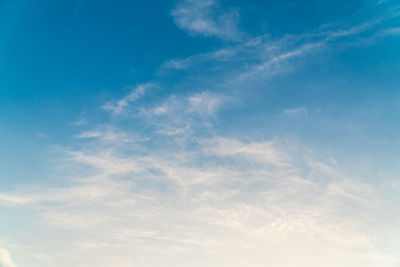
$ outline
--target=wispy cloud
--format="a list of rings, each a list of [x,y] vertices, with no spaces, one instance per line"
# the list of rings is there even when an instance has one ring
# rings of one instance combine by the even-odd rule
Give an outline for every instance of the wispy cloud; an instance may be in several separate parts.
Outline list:
[[[185,58],[175,58],[164,63],[160,69],[160,73],[167,73],[172,70],[182,71],[195,70],[198,75],[205,75],[208,79],[213,78],[214,88],[250,86],[252,82],[257,83],[267,80],[277,75],[291,72],[307,62],[306,58],[311,58],[327,57],[325,52],[352,46],[365,44],[365,39],[372,38],[376,40],[382,37],[397,34],[396,28],[390,30],[380,27],[398,15],[392,10],[386,10],[383,15],[369,18],[359,21],[348,21],[320,27],[313,32],[295,35],[286,35],[274,37],[267,35],[262,35],[249,38],[242,42],[225,46],[216,51],[195,55]],[[214,1],[205,1],[204,6],[212,6]],[[195,6],[196,1],[187,1]]]
[[[188,81],[190,88],[184,93],[175,92],[144,104],[140,101],[154,83],[143,84],[133,88],[130,93],[118,100],[108,102],[102,107],[113,115],[111,119],[89,128],[81,120],[76,124],[86,128],[75,136],[76,145],[63,149],[63,163],[69,170],[71,178],[57,185],[21,185],[14,190],[0,193],[0,202],[5,209],[20,208],[30,211],[31,217],[26,223],[41,227],[45,240],[55,232],[59,234],[54,244],[63,248],[64,252],[53,256],[49,264],[46,256],[51,249],[32,244],[43,250],[35,256],[50,266],[194,266],[298,266],[357,267],[394,266],[399,264],[400,216],[393,213],[399,189],[394,183],[372,182],[350,174],[338,164],[314,153],[297,142],[281,137],[257,139],[240,137],[228,131],[223,134],[216,129],[214,122],[226,107],[238,100],[233,92],[239,88],[251,88],[253,81],[261,81],[289,71],[302,64],[305,57],[317,54],[341,39],[346,46],[348,39],[368,32],[382,21],[375,20],[345,27],[323,27],[309,34],[289,35],[273,38],[265,34],[244,40],[238,28],[238,12],[232,9],[224,10],[213,0],[185,0],[178,3],[172,14],[178,26],[193,35],[209,36],[234,41],[216,51],[168,61],[160,69],[184,71],[199,65],[205,68],[199,75],[208,87]],[[283,115],[294,117],[308,114],[305,107],[282,110]],[[6,267],[14,267],[8,252],[0,248],[0,260]],[[114,120],[120,115],[127,115],[123,125],[118,125]],[[398,34],[398,29],[386,30],[387,34]],[[251,95],[247,89],[244,95]]]
[[[225,10],[219,7],[217,0],[181,0],[171,13],[176,23],[179,27],[193,35],[201,35],[236,41],[240,39],[242,34],[237,27],[239,20],[239,15],[236,9]]]
[[[233,102],[233,98],[217,92],[203,91],[198,93],[194,93],[187,95],[172,95],[160,103],[150,107],[142,108],[141,109],[139,114],[141,119],[145,120],[147,124],[151,125],[157,129],[158,133],[170,135],[181,135],[192,131],[201,127],[207,127],[209,120],[215,117],[220,109],[229,103]]]
[[[215,136],[211,139],[182,139],[174,141],[168,147],[148,148],[145,152],[125,154],[118,144],[106,150],[100,138],[98,146],[70,152],[72,162],[89,166],[93,173],[65,187],[37,187],[0,195],[1,202],[10,205],[22,205],[34,211],[38,220],[43,224],[57,231],[73,231],[80,234],[74,237],[68,253],[55,259],[62,266],[68,266],[68,258],[71,254],[84,255],[86,263],[104,266],[104,262],[117,266],[124,263],[121,258],[129,259],[132,253],[150,255],[154,258],[180,257],[183,263],[187,254],[208,255],[212,263],[218,260],[212,250],[239,261],[232,266],[241,266],[239,257],[233,256],[235,251],[241,251],[258,262],[279,263],[290,267],[291,259],[284,256],[288,248],[298,264],[310,266],[309,257],[313,258],[312,266],[317,266],[328,259],[332,267],[350,261],[356,266],[376,266],[399,262],[391,251],[396,247],[394,243],[387,242],[384,248],[378,244],[387,241],[381,233],[381,216],[390,213],[379,188],[348,176],[327,162],[320,162],[304,151],[296,151],[278,140],[268,140],[260,142]],[[298,155],[303,155],[306,165],[299,164]],[[272,251],[271,256],[256,252],[259,250]],[[152,266],[156,263],[151,261],[143,262],[142,266]],[[397,215],[389,225],[395,226],[399,219]],[[365,218],[369,219],[369,225],[365,227]],[[106,249],[110,254],[100,252]],[[329,255],[322,253],[329,250]]]
[[[302,116],[306,116],[308,113],[308,112],[307,108],[303,107],[297,107],[299,108],[287,109],[283,110],[283,114],[287,116],[296,117]]]
[[[4,249],[5,248],[0,248],[0,265],[4,267],[16,267],[15,263],[13,262],[9,253],[8,250]]]
[[[76,138],[83,139],[94,140],[99,139],[101,140],[105,143],[109,142],[115,144],[117,141],[121,144],[123,144],[135,142],[140,142],[148,140],[147,138],[139,138],[137,135],[135,138],[134,134],[128,134],[111,125],[102,125],[94,129],[82,132],[77,135],[76,134]]]
[[[130,93],[115,103],[110,102],[104,105],[103,108],[110,111],[115,114],[120,114],[132,103],[136,101],[142,96],[143,96],[148,89],[155,86],[154,84],[148,83],[146,84],[138,85],[138,86],[132,89],[131,93]]]
[[[81,112],[78,116],[78,118],[74,121],[68,124],[75,126],[83,126],[87,124],[88,122],[88,118],[86,118],[87,114],[85,112]]]

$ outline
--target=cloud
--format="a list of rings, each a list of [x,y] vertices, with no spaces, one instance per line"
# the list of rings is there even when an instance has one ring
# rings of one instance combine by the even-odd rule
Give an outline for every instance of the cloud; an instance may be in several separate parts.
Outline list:
[[[94,129],[90,130],[84,131],[76,135],[76,138],[82,139],[91,140],[101,139],[104,143],[111,143],[115,144],[118,141],[121,145],[124,144],[138,142],[143,142],[148,140],[148,138],[141,138],[133,134],[129,134],[111,125],[101,125]]]
[[[261,265],[299,266],[358,267],[388,266],[398,263],[396,240],[400,235],[396,229],[400,221],[399,215],[392,216],[392,207],[397,205],[385,193],[396,191],[389,185],[369,182],[347,174],[334,162],[314,154],[300,144],[281,138],[255,140],[218,134],[212,121],[233,98],[220,93],[205,91],[171,95],[159,102],[143,105],[137,102],[138,116],[128,116],[126,124],[145,125],[146,132],[134,131],[129,127],[117,127],[112,120],[78,134],[79,142],[75,147],[64,148],[63,161],[71,176],[61,184],[23,185],[12,191],[0,193],[0,202],[6,209],[23,209],[33,215],[24,221],[27,226],[40,225],[40,240],[31,240],[27,246],[35,248],[35,254],[52,255],[52,262],[41,262],[42,266],[132,266],[159,266],[176,266],[177,261],[182,266],[244,266],[243,256],[254,266]],[[286,111],[289,115],[301,112],[300,108]],[[51,248],[42,246],[43,241],[51,243]],[[153,142],[139,142],[143,138],[150,138]],[[390,222],[383,222],[382,217],[391,217]],[[57,241],[48,238],[57,233]],[[52,249],[64,252],[52,254]],[[128,105],[123,109],[130,110]]]
[[[197,129],[207,127],[209,121],[216,116],[219,110],[229,103],[233,102],[234,99],[221,93],[217,93],[206,90],[196,93],[192,93],[188,95],[172,95],[163,101],[151,107],[141,108],[140,113],[141,119],[146,121],[146,123],[156,128],[158,133],[168,135],[181,135]]]
[[[380,41],[385,38],[390,37],[396,36],[400,35],[400,28],[396,28],[396,27],[394,28],[388,28],[385,30],[378,32],[377,33],[373,35],[363,39],[362,42],[367,45],[373,45],[377,43],[377,41]]]
[[[215,139],[207,140],[209,147],[205,150],[208,152],[220,156],[227,157],[225,156],[232,157],[238,156],[243,159],[241,160],[246,159],[252,162],[256,162],[267,163],[276,166],[281,166],[286,164],[286,157],[275,145],[272,141],[268,142],[248,143],[242,143],[235,139],[219,138]]]
[[[186,80],[190,86],[184,94],[176,92],[145,103],[141,99],[153,85],[152,83],[137,86],[119,100],[106,103],[103,107],[114,115],[128,115],[122,126],[111,120],[84,130],[75,135],[77,144],[63,148],[61,167],[68,170],[69,178],[58,183],[35,185],[24,184],[0,194],[0,201],[4,209],[21,209],[25,220],[17,219],[29,229],[37,229],[41,239],[23,240],[40,252],[33,256],[44,261],[41,266],[167,266],[284,266],[370,267],[399,265],[399,216],[392,211],[397,207],[398,189],[393,184],[380,181],[372,182],[349,173],[336,163],[300,144],[282,137],[253,139],[217,129],[214,124],[230,103],[238,101],[233,91],[238,88],[246,88],[244,95],[249,95],[253,81],[263,81],[276,75],[287,72],[304,63],[301,59],[319,52],[340,39],[363,34],[377,24],[371,23],[335,30],[323,29],[313,33],[272,39],[268,36],[260,36],[211,52],[168,61],[162,68],[184,71],[196,65],[203,70],[199,79],[208,82],[201,84]],[[192,35],[211,36],[228,40],[239,40],[241,34],[237,28],[238,19],[236,10],[222,11],[216,1],[207,1],[180,1],[172,13],[177,24]],[[283,110],[285,116],[305,115],[308,111],[305,107]],[[0,257],[5,263],[9,256],[8,251],[0,250]],[[52,255],[52,262],[47,264],[47,258],[39,255]]]
[[[347,176],[335,166],[315,159],[312,155],[304,151],[294,151],[292,146],[278,140],[252,141],[217,136],[211,138],[176,140],[166,147],[149,147],[145,152],[124,154],[118,143],[113,147],[104,148],[103,139],[96,139],[99,146],[84,148],[70,153],[72,161],[79,165],[84,164],[92,170],[89,174],[75,181],[69,186],[44,186],[0,195],[0,199],[10,205],[21,205],[32,210],[40,223],[59,233],[61,240],[65,239],[62,234],[65,229],[76,234],[70,237],[72,244],[64,255],[56,255],[53,261],[62,266],[70,266],[69,256],[80,255],[85,261],[74,261],[74,266],[94,265],[103,266],[117,266],[138,255],[146,255],[140,266],[155,266],[157,257],[163,259],[167,266],[174,266],[173,259],[178,258],[181,264],[193,263],[195,267],[235,260],[228,266],[242,266],[241,257],[251,258],[254,264],[279,264],[291,267],[293,257],[300,266],[319,266],[325,261],[329,262],[326,266],[389,266],[390,262],[399,263],[391,251],[396,247],[381,232],[382,223],[381,216],[392,212],[378,187]],[[392,239],[398,236],[389,229],[396,226],[398,219],[396,215],[386,228]],[[292,257],[284,257],[290,251]],[[365,219],[370,223],[365,228]],[[383,248],[380,242],[387,242]],[[300,154],[304,161],[299,161]],[[266,256],[265,251],[272,252]]]
[[[88,119],[86,118],[87,114],[85,112],[81,112],[78,117],[79,118],[74,121],[69,123],[70,125],[77,126],[83,126],[87,124],[88,123]]]
[[[240,51],[237,51],[240,46],[230,48],[223,48],[212,52],[195,55],[185,58],[178,58],[172,59],[168,61],[161,65],[160,70],[161,75],[167,70],[183,70],[188,69],[196,65],[204,64],[209,61],[220,62],[228,62]]]
[[[198,81],[202,75],[212,82],[215,88],[228,88],[250,87],[254,84],[258,84],[279,75],[291,72],[307,62],[306,58],[326,57],[326,50],[339,49],[356,45],[363,45],[365,42],[364,38],[372,38],[377,39],[376,35],[384,37],[397,34],[396,28],[390,31],[379,27],[397,16],[386,11],[385,15],[373,17],[360,22],[348,21],[321,27],[310,33],[277,36],[273,38],[267,34],[251,37],[242,42],[231,44],[214,51],[190,56],[186,58],[179,58],[171,59],[164,63],[159,70],[160,74],[169,74],[173,71],[190,71],[195,72]],[[187,7],[182,10],[193,8],[195,11],[197,5],[209,8],[217,4],[213,1],[185,1],[178,4],[177,11],[180,6]]]
[[[201,35],[209,37],[215,37],[227,40],[235,41],[241,39],[241,34],[237,27],[239,16],[236,10],[232,9],[226,11],[220,8],[216,0],[184,0],[179,2],[172,12],[175,22],[180,28],[192,35]]]
[[[400,28],[392,28],[388,29],[385,31],[384,30],[384,34],[389,35],[400,35]]]
[[[201,116],[208,116],[212,114],[214,114],[224,101],[221,96],[216,95],[206,91],[199,93],[193,95],[188,98],[189,105],[189,109],[188,112],[194,114],[198,114]]]
[[[104,109],[110,111],[115,114],[120,114],[128,108],[130,104],[136,101],[142,96],[143,96],[148,89],[153,87],[156,85],[149,83],[145,84],[143,84],[136,87],[132,89],[131,93],[130,93],[121,99],[116,103],[115,104],[111,103],[108,103],[103,106]]]
[[[303,57],[306,55],[310,55],[321,49],[324,45],[324,41],[319,41],[317,42],[307,42],[287,51],[283,52],[263,60],[260,62],[250,66],[239,74],[235,80],[235,81],[239,82],[263,79],[272,77],[285,72],[292,71],[292,65],[288,65],[288,62],[293,59]]]
[[[297,107],[299,108],[287,109],[283,110],[283,114],[287,116],[294,117],[306,116],[308,113],[308,112],[307,108],[303,107]]]
[[[161,68],[166,69],[174,69],[178,70],[185,69],[191,66],[191,59],[189,58],[187,59],[172,59],[167,62],[164,63],[161,67]]]
[[[16,267],[15,263],[13,262],[9,253],[8,250],[4,249],[5,248],[0,248],[0,266],[5,267]]]

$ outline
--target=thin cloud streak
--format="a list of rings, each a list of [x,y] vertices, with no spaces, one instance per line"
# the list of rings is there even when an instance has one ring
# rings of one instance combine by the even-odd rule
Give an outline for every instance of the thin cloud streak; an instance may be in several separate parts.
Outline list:
[[[138,85],[138,86],[132,89],[131,93],[130,93],[121,99],[116,103],[115,104],[109,103],[106,104],[102,107],[106,110],[108,110],[115,114],[120,114],[125,111],[128,106],[138,100],[140,97],[144,95],[147,90],[155,86],[154,84],[148,83],[146,84]]]
[[[383,29],[377,29],[377,27],[390,21],[398,16],[398,13],[388,10],[384,16],[380,16],[358,23],[344,25],[328,26],[323,27],[314,32],[310,33],[295,35],[287,35],[279,38],[275,38],[265,35],[249,38],[245,41],[237,44],[229,45],[215,51],[192,56],[185,58],[180,58],[172,59],[164,63],[159,70],[159,74],[165,75],[174,70],[179,71],[191,70],[195,65],[197,70],[202,65],[206,70],[211,69],[210,73],[199,73],[199,75],[211,76],[218,75],[215,79],[217,83],[216,87],[236,87],[242,85],[248,87],[249,83],[267,80],[277,75],[291,72],[298,67],[307,56],[318,56],[323,54],[326,50],[333,49],[339,41],[341,49],[347,46],[362,45],[365,43],[365,35],[369,36],[375,40],[391,35],[397,35],[395,27],[392,31]],[[231,67],[236,65],[236,69]]]

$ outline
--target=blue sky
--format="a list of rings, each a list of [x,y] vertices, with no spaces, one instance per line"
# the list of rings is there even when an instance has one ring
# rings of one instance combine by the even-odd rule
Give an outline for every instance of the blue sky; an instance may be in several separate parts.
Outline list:
[[[400,264],[400,218],[395,211],[399,206],[400,126],[400,5],[393,0],[256,1],[228,0],[126,1],[92,0],[56,1],[0,0],[0,266],[105,266],[141,267],[160,266],[307,266],[392,267]]]

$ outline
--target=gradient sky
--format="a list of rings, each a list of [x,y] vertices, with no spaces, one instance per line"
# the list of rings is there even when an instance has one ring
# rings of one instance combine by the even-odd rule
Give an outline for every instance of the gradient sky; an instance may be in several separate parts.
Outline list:
[[[400,5],[396,0],[180,0],[167,1],[103,0],[0,0],[0,267],[21,267],[243,267],[392,267],[400,265]]]

